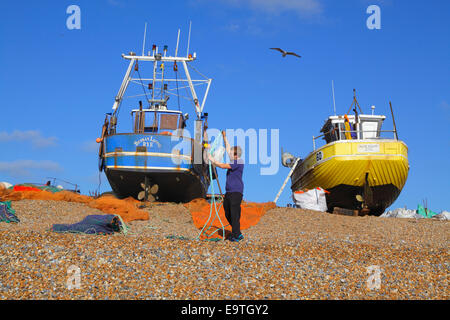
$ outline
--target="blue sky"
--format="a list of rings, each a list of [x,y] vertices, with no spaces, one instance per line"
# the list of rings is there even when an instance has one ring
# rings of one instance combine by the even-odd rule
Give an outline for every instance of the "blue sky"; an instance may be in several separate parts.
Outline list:
[[[450,48],[449,1],[353,0],[344,1],[324,0],[248,0],[126,1],[122,0],[70,1],[0,1],[0,116],[0,181],[18,182],[43,182],[50,176],[78,183],[85,194],[98,187],[97,146],[92,142],[99,136],[105,113],[110,111],[127,65],[120,54],[141,51],[144,25],[148,21],[147,48],[153,43],[175,49],[177,29],[181,27],[181,52],[185,52],[188,27],[192,20],[191,52],[197,52],[196,68],[214,80],[204,110],[210,114],[209,125],[220,129],[231,128],[280,129],[281,147],[304,158],[312,149],[312,136],[317,135],[324,121],[333,111],[331,88],[331,79],[335,82],[337,113],[345,113],[352,102],[352,90],[356,87],[360,106],[369,114],[371,105],[376,105],[376,112],[387,116],[384,129],[393,129],[388,102],[393,103],[399,136],[409,147],[410,172],[408,180],[400,196],[393,206],[414,208],[426,198],[431,209],[438,211],[450,208],[450,135]],[[276,176],[260,176],[260,165],[247,165],[245,172],[245,199],[253,201],[272,201],[289,170],[282,167]],[[368,30],[366,8],[373,3],[381,7],[381,30]],[[81,7],[81,30],[68,30],[66,9],[71,3]],[[298,52],[303,59],[290,57],[283,59],[269,47],[279,47]],[[280,206],[291,201],[288,187],[280,199]],[[109,190],[108,182],[103,175],[101,191]],[[184,105],[183,111],[193,114],[192,105]],[[224,185],[224,171],[220,178]]]

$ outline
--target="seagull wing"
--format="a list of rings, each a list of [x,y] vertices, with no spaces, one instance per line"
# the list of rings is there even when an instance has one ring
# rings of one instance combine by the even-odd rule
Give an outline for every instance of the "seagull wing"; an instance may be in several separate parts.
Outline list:
[[[276,50],[282,53],[287,53],[285,51],[279,48],[269,48],[275,50]]]
[[[293,55],[297,57],[301,58],[301,56],[293,52],[288,52],[285,54],[292,55]]]

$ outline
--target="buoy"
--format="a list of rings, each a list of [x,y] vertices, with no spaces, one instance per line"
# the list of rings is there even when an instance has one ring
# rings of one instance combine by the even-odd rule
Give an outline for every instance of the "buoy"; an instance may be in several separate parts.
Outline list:
[[[98,143],[100,143],[104,140],[101,138],[97,138],[96,141]]]

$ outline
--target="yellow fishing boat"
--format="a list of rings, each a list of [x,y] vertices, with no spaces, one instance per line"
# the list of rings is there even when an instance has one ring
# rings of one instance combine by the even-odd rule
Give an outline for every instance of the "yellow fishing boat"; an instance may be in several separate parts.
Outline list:
[[[329,117],[321,130],[322,134],[317,137],[313,137],[313,151],[303,160],[296,161],[284,159],[283,164],[292,167],[291,186],[292,192],[320,187],[330,192],[326,196],[328,209],[331,213],[335,207],[347,209],[357,210],[374,215],[380,215],[396,200],[405,184],[409,170],[407,145],[398,139],[395,123],[393,131],[382,131],[381,127],[386,117],[382,115],[373,115],[374,107],[372,107],[372,115],[358,113],[357,106],[361,110],[355,96],[353,102],[355,115],[337,115]],[[322,137],[327,144],[316,148],[316,140]],[[383,138],[388,133],[393,134],[393,138]]]

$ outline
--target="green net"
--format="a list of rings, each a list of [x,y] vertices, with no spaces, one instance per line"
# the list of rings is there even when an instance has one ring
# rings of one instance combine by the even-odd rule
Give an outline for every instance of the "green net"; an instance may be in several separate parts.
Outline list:
[[[14,186],[9,188],[10,189],[14,189],[15,186],[17,190],[18,186],[20,192],[20,187],[29,187],[38,189],[54,193],[59,192],[64,190],[56,187],[44,185],[38,185],[29,183],[26,183],[22,184],[18,184]]]
[[[4,202],[0,202],[0,222],[15,223],[21,222],[20,221],[16,215],[14,209],[12,209],[11,205],[11,201],[8,201]]]
[[[417,213],[421,215],[426,218],[431,218],[436,215],[438,214],[430,210],[425,208],[421,205],[419,204],[417,209]]]

